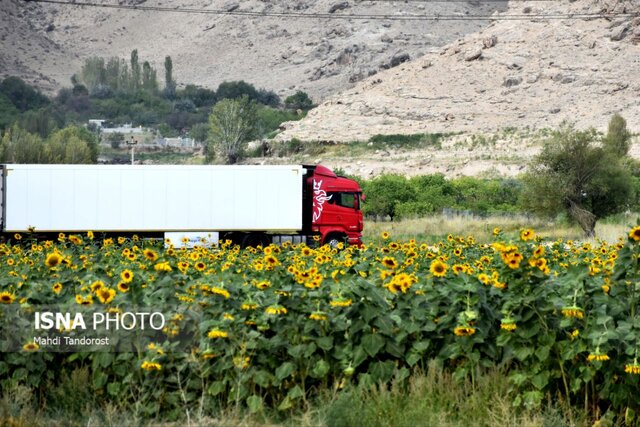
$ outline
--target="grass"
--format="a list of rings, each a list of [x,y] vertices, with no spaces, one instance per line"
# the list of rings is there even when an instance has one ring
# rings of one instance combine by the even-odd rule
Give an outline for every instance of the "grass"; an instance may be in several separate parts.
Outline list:
[[[85,394],[88,385],[81,380],[86,373],[75,373],[50,390],[49,395],[54,397],[51,405],[35,408],[33,391],[23,386],[5,389],[0,403],[0,419],[14,426],[62,426],[135,425],[174,426],[182,425],[199,426],[269,426],[334,427],[369,426],[373,427],[410,426],[469,427],[498,426],[511,427],[558,426],[589,426],[593,421],[581,410],[550,398],[538,408],[513,407],[514,395],[505,373],[495,370],[479,374],[473,384],[468,380],[457,381],[450,374],[433,361],[424,372],[418,371],[406,380],[370,387],[357,386],[349,383],[341,389],[336,385],[319,390],[315,399],[307,402],[306,407],[290,412],[267,410],[254,414],[232,405],[219,410],[207,407],[204,413],[169,421],[161,418],[143,420],[135,416],[135,402],[129,400],[126,406],[119,407],[100,399],[90,398],[91,393]]]
[[[562,239],[566,240],[587,241],[603,240],[613,244],[620,237],[625,236],[631,225],[636,223],[639,214],[628,214],[617,216],[608,220],[600,220],[596,226],[596,239],[585,239],[584,234],[579,226],[568,224],[563,221],[550,221],[528,216],[504,216],[494,215],[483,218],[475,216],[454,215],[454,216],[437,215],[423,218],[407,219],[392,222],[384,221],[365,221],[364,234],[365,241],[376,241],[380,239],[381,232],[388,231],[394,239],[401,240],[415,239],[419,241],[434,242],[440,241],[446,238],[449,233],[455,236],[473,236],[477,242],[491,242],[494,228],[500,228],[507,237],[517,239],[519,231],[524,228],[533,228],[538,235],[550,240]]]

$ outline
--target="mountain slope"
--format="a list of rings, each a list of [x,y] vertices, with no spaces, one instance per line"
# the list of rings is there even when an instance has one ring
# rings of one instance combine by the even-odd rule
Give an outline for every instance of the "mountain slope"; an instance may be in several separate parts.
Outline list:
[[[574,2],[511,2],[509,10],[500,16],[528,13],[532,15],[558,13],[631,13],[637,15],[604,19],[554,19],[500,20],[435,52],[364,80],[351,89],[329,98],[300,122],[285,124],[286,130],[277,137],[281,140],[295,138],[306,140],[337,141],[366,140],[374,134],[412,134],[426,132],[490,132],[506,128],[555,129],[563,120],[573,122],[580,128],[590,127],[605,128],[612,114],[618,112],[626,118],[630,129],[640,131],[640,6],[638,2],[578,0]]]
[[[52,80],[43,88],[49,91],[68,83],[70,76],[79,70],[85,58],[95,56],[129,58],[131,50],[138,48],[140,60],[149,60],[162,75],[165,55],[172,56],[175,77],[179,83],[193,83],[212,88],[226,80],[245,80],[257,86],[277,91],[280,95],[288,95],[299,89],[307,91],[316,100],[321,100],[384,68],[392,62],[416,58],[423,54],[487,24],[487,20],[430,22],[393,20],[405,14],[473,14],[486,16],[505,7],[502,2],[474,3],[384,1],[288,0],[183,1],[167,3],[160,0],[125,0],[101,2],[113,5],[191,9],[192,13],[129,10],[73,6],[11,0],[0,0],[0,50],[3,60],[0,64],[0,76],[16,74],[35,82],[40,74]],[[331,18],[302,18],[258,16],[250,17],[203,13],[212,10],[243,12],[298,14],[325,14]],[[340,15],[387,14],[394,19],[339,19]]]

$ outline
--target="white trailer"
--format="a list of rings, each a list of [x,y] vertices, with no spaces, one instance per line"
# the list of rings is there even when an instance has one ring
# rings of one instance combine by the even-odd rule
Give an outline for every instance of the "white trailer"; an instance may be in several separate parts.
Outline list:
[[[303,202],[304,168],[299,165],[273,166],[202,166],[186,165],[174,166],[88,165],[30,165],[8,164],[2,166],[0,223],[4,232],[25,232],[32,229],[38,232],[78,232],[91,230],[97,232],[205,232],[232,230],[258,230],[271,233],[297,233],[303,228]]]

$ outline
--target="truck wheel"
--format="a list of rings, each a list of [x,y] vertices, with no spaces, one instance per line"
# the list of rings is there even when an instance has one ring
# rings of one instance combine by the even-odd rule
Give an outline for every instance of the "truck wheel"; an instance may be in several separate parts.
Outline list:
[[[253,247],[262,246],[263,248],[271,243],[271,238],[267,234],[263,233],[249,233],[244,236],[241,247],[245,248],[248,247]]]
[[[346,244],[346,236],[345,236],[341,234],[330,234],[325,240],[325,244],[329,245],[332,249],[336,249],[338,248],[338,244],[342,242],[344,244]]]

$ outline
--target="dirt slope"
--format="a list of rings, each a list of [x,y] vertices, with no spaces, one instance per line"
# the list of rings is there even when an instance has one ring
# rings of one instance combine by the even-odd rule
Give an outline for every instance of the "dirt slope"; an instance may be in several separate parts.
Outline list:
[[[295,19],[283,17],[245,17],[214,14],[141,11],[67,6],[11,0],[0,0],[0,76],[19,75],[43,85],[47,91],[68,84],[70,76],[79,69],[85,57],[96,56],[129,58],[131,50],[138,48],[140,60],[149,60],[162,75],[165,55],[172,56],[175,76],[179,83],[192,83],[215,88],[221,81],[242,79],[257,86],[274,90],[286,96],[298,89],[306,90],[317,101],[352,86],[356,82],[383,69],[393,61],[416,58],[465,34],[476,31],[489,22],[485,20],[428,22],[370,19],[336,19],[343,15],[384,14],[394,17],[411,14],[474,14],[486,16],[507,7],[502,2],[447,3],[437,2],[306,0],[239,0],[215,1],[109,0],[101,3],[171,8],[276,13],[330,14],[330,19]]]
[[[411,134],[425,132],[493,132],[503,128],[534,129],[555,128],[564,120],[573,121],[579,129],[593,126],[603,130],[614,112],[622,113],[632,130],[640,130],[640,2],[579,0],[574,2],[511,2],[503,17],[514,14],[585,13],[635,13],[636,17],[612,17],[608,19],[551,19],[499,20],[478,32],[467,36],[423,57],[366,79],[353,88],[328,99],[301,122],[286,124],[286,131],[279,135],[280,140],[295,138],[306,140],[339,141],[364,140],[375,134]]]

